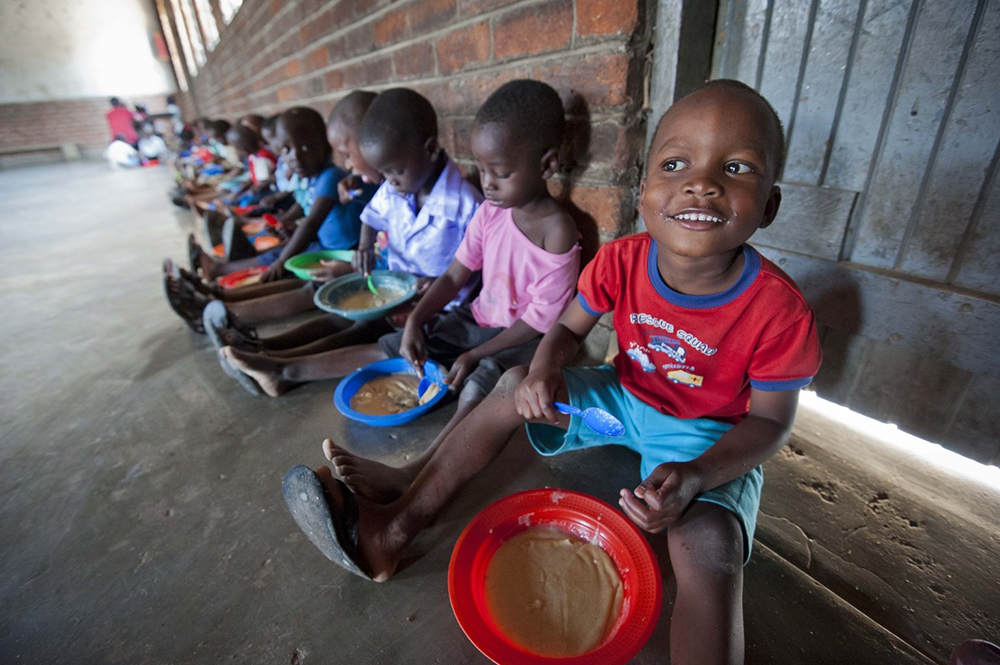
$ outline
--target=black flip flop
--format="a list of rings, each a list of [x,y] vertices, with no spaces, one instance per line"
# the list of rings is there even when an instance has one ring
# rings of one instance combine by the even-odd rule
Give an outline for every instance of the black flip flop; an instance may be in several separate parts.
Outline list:
[[[298,465],[289,470],[284,477],[282,487],[284,500],[297,524],[313,544],[330,560],[352,573],[369,580],[373,579],[362,566],[358,543],[358,507],[353,494],[341,480],[334,481],[343,499],[343,510],[335,514],[331,508],[331,497],[315,472],[306,466]]]
[[[197,274],[182,268],[176,268],[181,279],[192,286],[195,290],[204,295],[216,298],[221,297],[223,288],[215,284],[207,283]]]
[[[205,330],[202,323],[201,312],[197,311],[197,305],[193,303],[190,295],[186,293],[183,286],[170,273],[164,272],[164,286],[167,299],[172,310],[195,332],[199,334],[204,334]]]

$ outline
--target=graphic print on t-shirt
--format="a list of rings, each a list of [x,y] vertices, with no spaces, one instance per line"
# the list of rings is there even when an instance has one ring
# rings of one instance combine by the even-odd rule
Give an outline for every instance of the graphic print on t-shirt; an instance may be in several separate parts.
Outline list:
[[[652,330],[642,329],[647,344],[643,345],[631,341],[626,355],[641,367],[644,372],[651,373],[656,371],[658,367],[663,370],[668,380],[675,384],[682,384],[693,388],[703,386],[704,376],[696,374],[696,367],[689,362],[690,358],[685,344],[707,356],[713,356],[718,350],[711,348],[691,333],[681,330],[675,336],[668,334],[675,331],[674,325],[662,319],[643,313],[634,313],[629,316],[630,322],[642,326],[649,326]]]

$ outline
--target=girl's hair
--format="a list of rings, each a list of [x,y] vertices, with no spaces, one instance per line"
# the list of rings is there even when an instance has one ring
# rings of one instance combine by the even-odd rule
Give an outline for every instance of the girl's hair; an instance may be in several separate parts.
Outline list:
[[[565,129],[564,111],[559,95],[551,86],[539,81],[521,79],[506,83],[490,95],[478,110],[475,117],[476,127],[494,123],[508,128],[515,132],[519,141],[525,142],[539,154],[560,147]]]

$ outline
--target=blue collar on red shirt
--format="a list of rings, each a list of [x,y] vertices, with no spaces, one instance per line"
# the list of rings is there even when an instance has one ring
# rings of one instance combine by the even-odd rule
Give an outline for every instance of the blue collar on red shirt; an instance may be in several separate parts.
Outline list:
[[[647,271],[652,285],[659,295],[672,304],[691,309],[707,309],[728,304],[740,296],[755,280],[761,269],[761,259],[757,251],[746,244],[742,245],[744,260],[744,266],[738,279],[731,287],[719,293],[707,295],[687,295],[674,290],[666,284],[659,273],[657,260],[658,254],[657,242],[651,239],[648,255]]]

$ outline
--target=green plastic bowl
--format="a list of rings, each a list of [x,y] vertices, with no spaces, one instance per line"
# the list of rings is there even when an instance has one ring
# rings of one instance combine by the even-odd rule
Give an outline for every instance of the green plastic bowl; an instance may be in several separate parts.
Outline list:
[[[324,251],[311,252],[297,255],[285,261],[284,268],[292,273],[301,280],[314,280],[317,272],[326,268],[307,268],[311,264],[315,264],[322,260],[338,260],[350,263],[352,260],[354,252],[351,250],[322,250]]]
[[[368,292],[367,278],[357,272],[337,278],[321,286],[314,295],[314,302],[318,308],[354,321],[365,321],[374,320],[387,315],[416,295],[416,276],[404,272],[384,270],[376,270],[371,273],[373,283],[378,290],[389,289],[401,291],[403,295],[381,306],[368,309],[343,309],[339,305],[345,298],[360,292]]]

